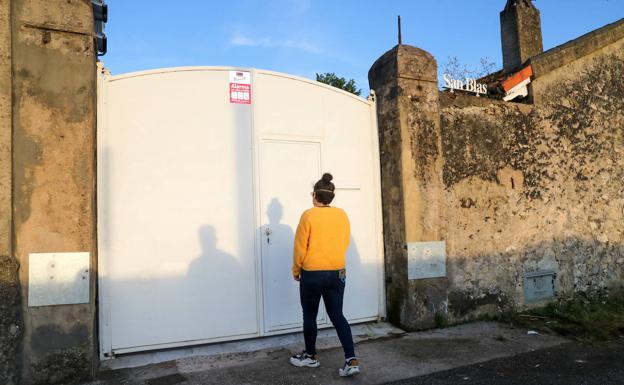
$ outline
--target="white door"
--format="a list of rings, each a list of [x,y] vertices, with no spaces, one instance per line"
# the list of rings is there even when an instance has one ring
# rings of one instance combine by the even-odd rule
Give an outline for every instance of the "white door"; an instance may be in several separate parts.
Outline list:
[[[299,283],[293,280],[291,272],[294,237],[301,213],[312,206],[311,193],[315,182],[321,177],[321,144],[317,142],[273,140],[263,140],[261,146],[261,211],[262,225],[261,231],[262,247],[262,269],[264,300],[265,332],[269,332],[302,327],[302,313],[299,297]],[[326,317],[322,303],[319,309],[318,323],[322,325],[326,323]]]

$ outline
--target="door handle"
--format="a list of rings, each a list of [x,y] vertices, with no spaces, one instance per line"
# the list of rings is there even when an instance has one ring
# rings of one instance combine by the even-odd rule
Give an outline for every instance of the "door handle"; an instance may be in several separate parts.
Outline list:
[[[272,231],[269,226],[265,227],[265,234],[267,238],[267,244],[270,244],[270,236],[272,233]]]

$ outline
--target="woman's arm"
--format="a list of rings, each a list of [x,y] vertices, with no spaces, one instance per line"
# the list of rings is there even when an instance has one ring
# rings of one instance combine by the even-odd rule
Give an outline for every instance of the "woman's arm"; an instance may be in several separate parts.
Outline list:
[[[296,231],[294,244],[293,259],[292,273],[295,280],[299,280],[304,259],[307,254],[307,251],[309,242],[310,228],[310,224],[306,217],[304,213],[301,217]]]

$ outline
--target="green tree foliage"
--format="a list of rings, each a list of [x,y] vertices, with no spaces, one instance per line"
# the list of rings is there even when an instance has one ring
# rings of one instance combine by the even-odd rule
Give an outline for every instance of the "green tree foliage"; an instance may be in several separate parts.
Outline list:
[[[351,79],[347,81],[344,77],[339,77],[334,73],[326,73],[320,74],[316,73],[316,81],[330,85],[335,87],[349,92],[359,96],[361,93],[361,89],[356,88],[355,80]]]

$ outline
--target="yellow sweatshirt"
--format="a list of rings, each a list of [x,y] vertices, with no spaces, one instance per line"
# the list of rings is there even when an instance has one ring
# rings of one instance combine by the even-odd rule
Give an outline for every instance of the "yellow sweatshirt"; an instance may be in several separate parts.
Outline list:
[[[309,271],[322,270],[339,270],[345,268],[345,258],[350,239],[350,226],[348,218],[343,209],[332,207],[315,207],[305,211],[302,215],[296,232],[294,246],[292,272],[294,276],[299,276],[302,269]]]

